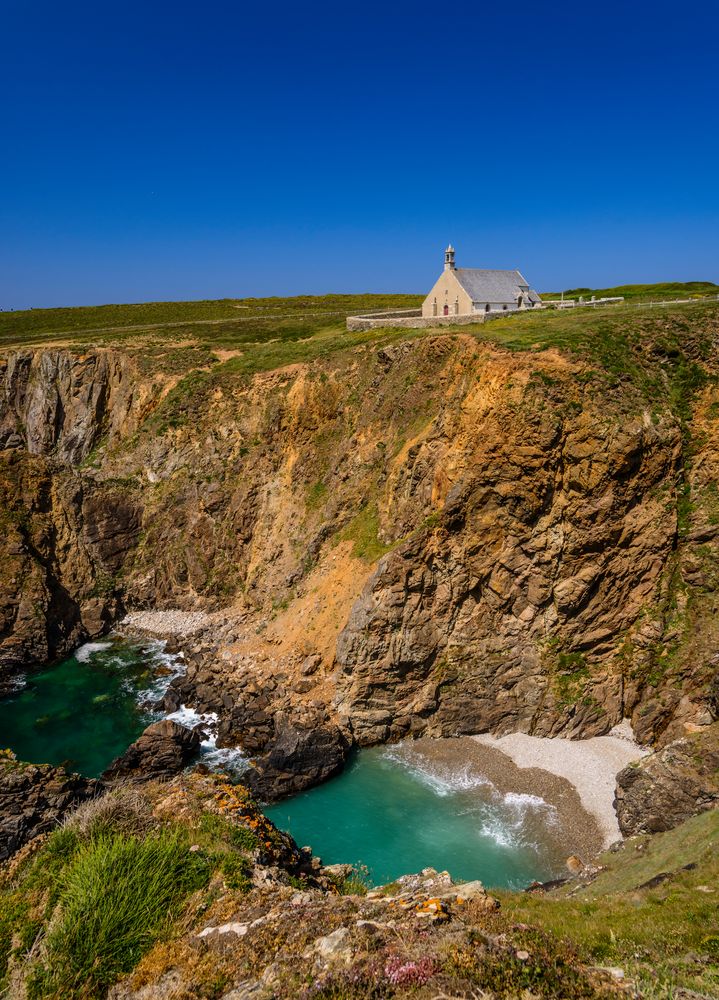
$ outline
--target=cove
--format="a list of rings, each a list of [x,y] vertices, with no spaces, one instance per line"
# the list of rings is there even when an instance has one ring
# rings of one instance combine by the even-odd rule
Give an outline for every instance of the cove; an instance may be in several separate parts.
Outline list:
[[[185,667],[182,654],[165,653],[165,641],[153,639],[134,639],[113,633],[101,641],[86,643],[66,659],[21,678],[15,691],[0,700],[0,747],[11,749],[22,761],[62,765],[87,777],[98,777],[151,723],[165,717],[191,728],[201,725],[203,733],[199,761],[212,770],[220,770],[233,779],[246,767],[245,755],[237,748],[217,748],[215,741],[217,717],[210,714],[203,715],[185,706],[168,715],[158,705],[173,678],[184,673]]]
[[[162,695],[172,677],[182,669],[181,659],[163,652],[164,643],[157,641],[140,642],[113,636],[104,641],[86,644],[65,660],[28,675],[22,682],[22,687],[0,700],[0,745],[11,749],[19,759],[35,763],[62,765],[87,777],[96,777],[135,740],[149,723],[163,716],[152,707]]]
[[[488,887],[521,889],[534,880],[547,880],[561,873],[564,867],[561,830],[555,808],[537,796],[500,793],[491,782],[459,760],[455,764],[437,763],[414,752],[410,744],[360,750],[339,777],[264,810],[279,828],[289,831],[300,845],[310,845],[326,864],[347,863],[365,865],[373,884],[382,884],[429,866],[450,872],[454,879],[481,879]]]

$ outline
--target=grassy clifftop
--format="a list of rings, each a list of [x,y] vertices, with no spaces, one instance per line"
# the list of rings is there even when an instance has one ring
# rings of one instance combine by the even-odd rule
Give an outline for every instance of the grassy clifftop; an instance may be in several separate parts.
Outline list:
[[[601,857],[601,869],[550,893],[499,893],[499,901],[473,882],[452,890],[446,875],[405,878],[370,894],[358,873],[323,868],[265,820],[245,791],[196,774],[162,784],[120,788],[84,805],[51,835],[32,842],[0,872],[0,995],[40,1000],[111,997],[115,1000],[173,997],[219,1000],[226,996],[278,1000],[389,1000],[393,998],[515,1000],[595,1000],[626,995],[660,1000],[716,996],[719,937],[716,910],[718,812],[709,813],[654,839],[634,838],[620,851]]]
[[[98,346],[130,351],[143,370],[175,375],[203,372],[201,381],[214,382],[216,377],[249,375],[298,362],[307,362],[363,344],[412,339],[432,332],[390,328],[350,334],[345,327],[345,316],[362,310],[419,307],[422,295],[329,295],[277,298],[135,304],[36,310],[0,313],[0,350],[58,345],[80,353]],[[640,371],[659,373],[665,354],[671,363],[679,350],[706,355],[713,349],[711,327],[719,312],[715,301],[699,301],[651,309],[644,299],[714,293],[719,286],[696,282],[686,284],[636,285],[610,289],[575,289],[572,293],[627,294],[627,304],[580,311],[525,313],[476,327],[443,327],[441,333],[468,336],[514,350],[558,349],[588,359],[617,377],[636,377]]]
[[[282,331],[288,328],[306,336],[327,325],[343,325],[346,316],[356,311],[412,308],[421,304],[423,296],[403,294],[390,295],[374,294],[256,298],[104,305],[82,307],[37,309],[0,313],[0,345],[39,343],[59,337],[87,337],[102,341],[121,341],[130,334],[140,335],[167,328],[167,339],[178,339],[185,334],[219,344],[229,342],[246,342],[254,336],[260,339],[268,329]]]
[[[165,327],[167,339],[176,339],[182,333],[218,344],[250,341],[253,333],[261,338],[269,327],[280,331],[287,327],[299,328],[305,337],[326,326],[342,326],[346,316],[363,311],[420,307],[424,296],[420,294],[338,294],[279,297],[114,304],[90,306],[47,308],[0,312],[0,345],[40,343],[57,338],[88,338],[95,342],[121,341],[131,334],[161,336]],[[566,297],[622,296],[630,303],[693,298],[698,299],[719,294],[719,284],[697,281],[622,285],[609,288],[580,287],[563,291]],[[546,292],[542,295],[549,300],[559,297],[560,292]]]

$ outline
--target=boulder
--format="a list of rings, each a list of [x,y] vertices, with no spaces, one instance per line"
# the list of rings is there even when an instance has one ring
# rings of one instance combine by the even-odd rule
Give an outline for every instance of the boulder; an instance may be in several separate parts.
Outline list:
[[[170,778],[184,769],[198,750],[201,742],[198,733],[170,720],[162,720],[147,727],[141,735],[126,751],[111,764],[103,776],[106,780],[113,781],[123,779],[138,781]]]
[[[719,723],[706,730],[671,743],[662,749],[623,769],[617,776],[615,803],[620,828],[624,836],[646,833],[656,833],[672,829],[691,817],[719,805]]]
[[[350,965],[354,955],[354,950],[352,946],[350,932],[347,927],[341,926],[331,933],[315,940],[308,951],[308,957],[314,954],[326,962],[340,962]]]
[[[350,744],[344,733],[336,726],[329,723],[315,728],[305,728],[279,717],[276,721],[276,733],[267,753],[256,761],[254,765],[244,776],[243,780],[255,796],[264,801],[273,801],[321,783],[341,771],[350,749]]]

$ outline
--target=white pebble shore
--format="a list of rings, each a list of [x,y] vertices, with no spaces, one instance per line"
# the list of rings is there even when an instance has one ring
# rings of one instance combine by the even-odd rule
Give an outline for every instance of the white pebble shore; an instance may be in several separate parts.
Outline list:
[[[145,611],[131,612],[120,622],[121,626],[130,627],[153,634],[165,636],[169,635],[188,636],[207,626],[211,620],[208,615],[203,612],[186,612],[179,610]]]
[[[625,720],[607,735],[580,740],[536,737],[520,733],[511,734],[497,738],[489,735],[477,735],[473,739],[505,754],[520,768],[538,768],[565,779],[575,787],[585,810],[596,819],[603,836],[605,848],[622,838],[614,807],[615,781],[617,773],[631,763],[645,756],[649,751],[639,746],[635,740],[629,722]]]

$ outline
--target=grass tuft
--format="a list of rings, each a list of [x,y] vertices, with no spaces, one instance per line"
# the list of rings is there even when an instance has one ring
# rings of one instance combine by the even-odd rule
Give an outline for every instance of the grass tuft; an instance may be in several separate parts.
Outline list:
[[[206,885],[210,876],[210,866],[204,854],[190,851],[186,838],[174,832],[163,832],[141,839],[120,834],[100,836],[81,847],[60,879],[59,918],[47,935],[44,958],[31,976],[30,996],[34,998],[99,996],[120,974],[130,971],[176,914],[188,895]]]

